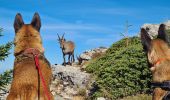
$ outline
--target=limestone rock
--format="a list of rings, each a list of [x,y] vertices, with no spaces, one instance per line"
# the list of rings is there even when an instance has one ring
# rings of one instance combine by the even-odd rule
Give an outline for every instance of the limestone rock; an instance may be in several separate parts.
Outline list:
[[[147,23],[143,25],[140,27],[146,29],[151,38],[154,38],[152,37],[157,36],[159,27],[160,24],[151,24]],[[166,29],[170,29],[170,20],[167,21],[162,24],[165,24],[166,25]]]

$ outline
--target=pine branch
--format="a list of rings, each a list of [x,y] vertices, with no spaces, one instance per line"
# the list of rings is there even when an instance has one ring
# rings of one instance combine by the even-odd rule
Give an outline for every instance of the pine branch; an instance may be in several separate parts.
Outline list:
[[[11,42],[8,43],[4,45],[1,45],[0,48],[0,61],[1,61],[5,60],[6,56],[7,58],[10,53],[9,54],[9,50],[10,50],[13,43]]]
[[[10,71],[7,71],[2,74],[0,74],[0,90],[4,91],[5,93],[6,91],[6,87],[5,86],[11,82],[12,78],[12,70],[8,70]]]

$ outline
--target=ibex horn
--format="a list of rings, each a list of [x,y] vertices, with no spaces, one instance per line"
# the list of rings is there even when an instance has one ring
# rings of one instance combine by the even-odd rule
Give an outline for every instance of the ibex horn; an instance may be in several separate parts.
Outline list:
[[[64,38],[65,32],[62,36],[62,40]]]
[[[60,35],[59,37],[58,32],[57,34],[59,39],[60,39]]]

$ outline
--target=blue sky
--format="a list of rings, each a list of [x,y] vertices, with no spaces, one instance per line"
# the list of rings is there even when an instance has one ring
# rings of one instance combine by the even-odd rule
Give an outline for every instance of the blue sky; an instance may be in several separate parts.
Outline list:
[[[170,0],[0,0],[0,25],[4,30],[3,32],[4,36],[0,38],[0,44],[4,44],[9,41],[13,41],[15,35],[13,27],[14,18],[17,12],[21,13],[23,17],[25,23],[30,23],[35,12],[38,12],[41,18],[42,25],[41,30],[41,34],[43,41],[43,45],[45,49],[45,54],[47,58],[52,64],[59,63],[59,64],[63,62],[61,51],[58,44],[57,39],[57,33],[61,34],[65,32],[65,36],[67,40],[71,40],[75,42],[76,46],[75,55],[79,55],[84,51],[90,49],[102,46],[109,47],[113,43],[121,39],[123,37],[118,33],[124,32],[125,23],[128,19],[129,24],[133,25],[129,30],[129,36],[134,36],[138,34],[141,25],[145,23],[160,23],[170,19],[170,6],[169,8]],[[13,53],[13,49],[11,49],[11,53],[8,58],[4,61],[0,63],[0,73],[8,69],[12,69],[13,67],[14,58]]]

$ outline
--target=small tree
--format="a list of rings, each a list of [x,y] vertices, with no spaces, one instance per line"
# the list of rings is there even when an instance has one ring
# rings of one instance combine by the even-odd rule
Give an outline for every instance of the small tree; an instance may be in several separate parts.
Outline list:
[[[129,40],[128,31],[129,27],[133,26],[131,25],[129,25],[128,21],[126,21],[125,28],[125,32],[124,33],[120,33],[126,40],[126,46],[130,45],[129,44]]]
[[[9,71],[6,71],[2,74],[0,74],[0,90],[4,91],[5,94],[7,91],[5,86],[11,82],[12,76],[12,70],[7,70]]]

